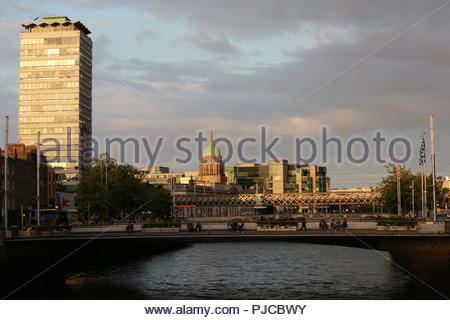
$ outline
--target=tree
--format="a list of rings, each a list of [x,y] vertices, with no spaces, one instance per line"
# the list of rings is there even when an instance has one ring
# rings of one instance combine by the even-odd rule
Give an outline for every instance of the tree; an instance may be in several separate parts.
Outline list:
[[[414,179],[414,196],[415,200],[414,209],[416,213],[422,210],[421,205],[422,201],[421,184],[421,173],[414,173],[409,169],[404,168],[406,167],[401,167],[401,178],[400,182],[401,188],[401,201],[402,213],[407,213],[412,211],[412,190],[411,186]],[[380,185],[380,189],[383,205],[388,213],[397,214],[397,189],[396,166],[392,164],[386,166],[389,175],[382,178]],[[426,177],[427,193],[427,204],[428,210],[432,209],[432,176],[430,175]],[[448,190],[442,187],[442,181],[436,181],[436,200],[438,203],[443,201]]]
[[[170,215],[170,193],[164,190],[153,187],[144,181],[141,173],[135,168],[128,164],[120,164],[114,159],[106,158],[108,159],[96,159],[82,174],[78,188],[78,194],[77,199],[79,212],[95,214],[103,220],[105,218],[118,217],[122,214],[128,214],[150,200],[150,203],[144,207],[139,209],[139,213],[144,210],[151,210],[153,213],[163,217]]]

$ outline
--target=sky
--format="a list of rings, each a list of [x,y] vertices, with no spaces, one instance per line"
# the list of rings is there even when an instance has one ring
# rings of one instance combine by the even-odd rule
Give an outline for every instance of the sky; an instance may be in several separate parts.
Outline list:
[[[389,141],[399,136],[408,139],[412,146],[412,156],[405,166],[418,170],[419,137],[428,127],[428,115],[435,115],[437,132],[437,174],[444,176],[450,175],[449,121],[450,117],[450,44],[448,35],[450,28],[450,3],[442,0],[313,0],[226,0],[88,0],[58,1],[0,0],[0,116],[10,115],[11,121],[11,141],[17,140],[17,116],[19,33],[23,31],[20,23],[28,23],[37,17],[64,15],[74,21],[81,20],[92,32],[91,37],[94,43],[93,92],[93,136],[102,141],[107,137],[144,137],[154,144],[161,137],[165,139],[155,164],[170,166],[173,171],[197,169],[196,160],[186,164],[176,163],[175,158],[184,155],[175,149],[175,139],[182,137],[194,138],[200,130],[206,135],[213,129],[216,137],[226,137],[237,143],[243,137],[259,137],[262,126],[266,127],[270,138],[281,138],[275,149],[277,157],[295,160],[295,138],[310,137],[319,141],[322,128],[326,126],[329,136],[342,138],[344,144],[354,137],[372,139],[379,130]],[[333,156],[325,163],[320,159],[315,163],[327,165],[333,188],[375,185],[386,172],[384,164],[376,163],[371,147],[369,160],[362,164],[338,163]],[[245,151],[261,161],[257,147]],[[234,156],[228,165],[237,160]]]

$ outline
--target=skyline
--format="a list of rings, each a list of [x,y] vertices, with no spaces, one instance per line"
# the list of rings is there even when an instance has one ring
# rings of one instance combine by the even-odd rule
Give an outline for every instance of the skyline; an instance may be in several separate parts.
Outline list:
[[[330,135],[342,137],[369,136],[380,129],[388,136],[406,136],[413,144],[413,158],[406,165],[418,170],[419,136],[425,131],[429,114],[436,116],[438,175],[450,175],[448,141],[450,134],[445,127],[450,112],[447,104],[450,97],[445,85],[450,79],[448,45],[444,42],[446,26],[445,14],[450,8],[444,8],[397,39],[365,61],[302,101],[303,97],[354,62],[438,6],[439,0],[426,5],[416,1],[397,1],[393,9],[391,4],[366,4],[358,16],[345,1],[329,6],[321,4],[305,13],[300,7],[281,6],[274,8],[272,3],[259,1],[257,7],[241,8],[236,1],[223,4],[224,10],[217,10],[208,15],[202,14],[209,6],[195,1],[186,9],[182,3],[149,2],[149,8],[138,1],[130,1],[125,7],[115,2],[89,1],[62,2],[50,7],[50,1],[41,1],[37,9],[30,9],[31,1],[22,1],[20,11],[8,1],[7,9],[0,12],[1,66],[5,71],[0,77],[0,98],[3,102],[2,114],[11,116],[11,142],[16,140],[18,76],[18,35],[22,23],[28,23],[37,16],[68,15],[70,19],[83,21],[93,32],[94,49],[93,132],[96,137],[116,136],[131,137],[165,137],[168,141],[184,135],[195,136],[196,131],[213,129],[219,135],[236,139],[257,134],[261,126],[268,126],[271,133],[289,141],[279,147],[281,156],[289,153],[290,141],[296,137],[317,136],[323,126],[330,127]],[[360,166],[327,164],[334,187],[374,185],[385,173],[384,166],[375,166],[370,162]],[[176,154],[165,153],[157,165],[167,165],[176,170],[188,170],[192,168],[174,166]],[[245,15],[251,13],[251,23],[245,23]],[[339,12],[338,4],[347,9]]]

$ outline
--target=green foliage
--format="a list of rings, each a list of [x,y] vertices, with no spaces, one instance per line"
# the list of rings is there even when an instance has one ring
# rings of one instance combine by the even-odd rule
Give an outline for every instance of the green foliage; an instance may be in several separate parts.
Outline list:
[[[150,203],[138,211],[149,210],[155,215],[162,217],[169,215],[171,202],[170,193],[162,189],[157,188],[148,184],[143,181],[141,173],[135,168],[128,164],[120,164],[114,159],[96,159],[84,172],[79,182],[77,200],[80,213],[85,213],[96,214],[101,217],[104,217],[107,211],[109,217],[116,217],[123,213],[129,213],[151,199]]]
[[[292,227],[297,226],[298,223],[301,222],[302,218],[298,217],[283,217],[281,218],[277,217],[271,218],[273,217],[260,217],[257,222],[257,225],[260,227],[272,228],[277,227]]]
[[[377,225],[380,226],[406,226],[413,227],[418,223],[415,219],[399,216],[383,217],[379,216],[378,218],[377,216]]]
[[[42,226],[37,227],[37,231],[38,230],[41,232],[70,232],[72,226],[68,225],[48,226],[44,226],[40,225]]]
[[[406,169],[405,167],[401,167],[401,178],[400,182],[401,188],[401,201],[402,213],[407,213],[412,211],[412,190],[411,186],[414,179],[414,208],[416,213],[421,210],[421,203],[422,199],[421,188],[421,173],[412,173],[410,169]],[[380,184],[380,190],[384,208],[388,213],[397,214],[397,188],[396,169],[395,165],[391,164],[387,166],[388,176],[384,177],[383,178]],[[427,203],[428,209],[432,209],[432,176],[430,175],[426,177],[427,193]],[[442,187],[442,182],[438,181],[436,185],[436,196],[437,202],[441,202],[444,200],[447,189]]]
[[[143,224],[142,228],[180,228],[181,226],[181,220],[177,220],[173,219],[174,220],[168,220],[160,222],[151,223],[147,223]]]

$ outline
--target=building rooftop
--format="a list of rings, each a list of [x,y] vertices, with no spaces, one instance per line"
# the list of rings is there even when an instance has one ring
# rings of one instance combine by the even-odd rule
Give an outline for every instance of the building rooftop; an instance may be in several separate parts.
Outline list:
[[[71,22],[71,21],[68,17],[64,16],[52,16],[50,17],[43,17],[43,22],[48,23],[46,24],[51,24],[57,22],[55,23],[60,23]]]
[[[219,148],[217,148],[214,144],[210,144],[206,146],[204,150],[203,148],[202,156],[204,157],[209,156],[216,157],[220,157],[221,155]]]
[[[62,26],[74,25],[79,29],[83,31],[86,35],[90,34],[91,32],[84,24],[79,21],[71,21],[68,17],[64,16],[51,16],[47,17],[42,17],[42,22],[38,23],[33,22],[28,24],[22,24],[22,26],[28,30],[30,30],[38,26],[40,27],[44,27],[49,25],[54,26],[64,25]]]

